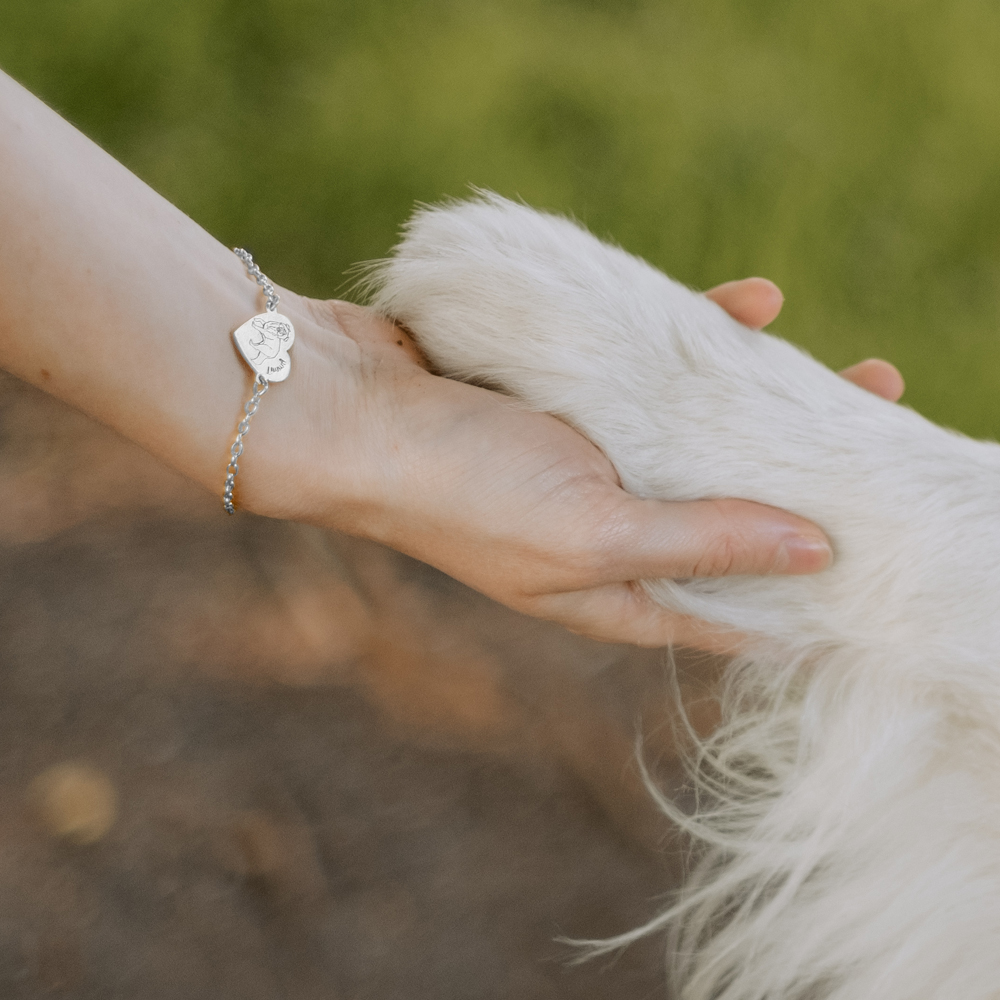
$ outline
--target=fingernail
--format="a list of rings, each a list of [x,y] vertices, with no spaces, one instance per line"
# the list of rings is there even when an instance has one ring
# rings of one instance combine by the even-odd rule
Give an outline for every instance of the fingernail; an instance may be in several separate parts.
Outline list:
[[[833,550],[824,537],[793,535],[784,540],[776,558],[773,572],[787,574],[811,574],[825,569],[833,562]]]

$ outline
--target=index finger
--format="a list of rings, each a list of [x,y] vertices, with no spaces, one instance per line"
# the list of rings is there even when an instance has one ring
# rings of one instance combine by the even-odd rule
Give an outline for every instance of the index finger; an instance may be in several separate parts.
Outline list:
[[[735,499],[674,502],[628,498],[623,502],[620,515],[602,540],[603,552],[599,584],[645,579],[735,575],[811,574],[829,567],[834,553],[827,538],[815,524],[788,512],[758,503]]]

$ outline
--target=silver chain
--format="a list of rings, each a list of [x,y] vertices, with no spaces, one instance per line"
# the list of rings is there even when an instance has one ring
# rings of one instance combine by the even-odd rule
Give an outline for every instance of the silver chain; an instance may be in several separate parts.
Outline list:
[[[239,471],[239,459],[244,451],[243,438],[248,432],[251,419],[257,411],[260,400],[269,388],[268,380],[258,373],[254,381],[253,395],[244,405],[245,415],[238,425],[235,439],[231,447],[230,460],[227,466],[223,498],[224,509],[231,515],[236,513],[233,497],[235,479]],[[279,299],[273,286],[254,261],[251,254],[243,248],[234,248],[233,251],[244,264],[248,273],[262,289],[266,297],[266,308],[268,312],[275,312]]]
[[[235,478],[239,471],[238,460],[244,452],[243,437],[248,431],[251,419],[257,411],[261,397],[266,393],[269,387],[267,380],[257,374],[254,384],[254,390],[250,399],[244,405],[245,416],[238,425],[237,434],[231,449],[231,458],[226,470],[226,475],[223,499],[224,509],[230,514],[235,514],[236,509],[233,503],[233,492]]]
[[[254,261],[251,254],[243,248],[233,248],[233,252],[237,255],[244,264],[248,273],[264,291],[266,298],[266,309],[270,312],[275,312],[279,299],[273,286]]]

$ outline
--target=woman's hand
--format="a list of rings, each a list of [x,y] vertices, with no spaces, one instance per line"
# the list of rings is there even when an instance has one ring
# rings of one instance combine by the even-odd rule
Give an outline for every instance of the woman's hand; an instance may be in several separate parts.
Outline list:
[[[296,300],[305,320],[295,350],[308,343],[309,361],[299,354],[294,393],[281,390],[283,403],[306,406],[293,421],[305,429],[294,448],[286,441],[282,463],[273,460],[277,442],[262,440],[265,422],[279,415],[262,408],[253,447],[272,451],[267,462],[248,445],[245,503],[263,513],[292,517],[371,538],[421,559],[508,606],[598,639],[658,646],[670,643],[731,649],[734,637],[714,634],[706,624],[661,609],[635,583],[643,578],[814,572],[824,569],[832,558],[829,544],[819,528],[787,512],[737,499],[680,503],[636,499],[623,491],[608,458],[581,435],[553,416],[526,411],[501,394],[429,374],[404,331],[367,310],[347,303]],[[771,321],[781,308],[781,292],[763,278],[725,284],[707,294],[739,320],[758,327]],[[844,373],[858,384],[893,399],[901,393],[901,380],[893,366],[872,360]],[[327,376],[322,374],[324,350],[334,357]],[[296,468],[314,470],[305,489]]]
[[[777,317],[783,304],[783,297],[780,290],[774,283],[762,278],[749,278],[720,285],[705,294],[728,312],[734,318],[748,326],[758,329],[768,325]],[[892,402],[896,401],[903,395],[905,384],[900,372],[891,363],[878,359],[868,359],[846,369],[840,373],[845,378],[863,388]]]
[[[718,642],[702,625],[673,615],[649,601],[634,581],[651,577],[819,571],[831,560],[829,545],[818,528],[788,513],[739,500],[674,504],[634,499],[621,489],[612,466],[599,450],[557,418],[525,411],[500,394],[433,376],[403,332],[364,308],[282,294],[281,309],[297,326],[290,379],[271,388],[253,421],[237,482],[237,502],[262,514],[300,519],[379,540],[434,565],[507,605],[599,638],[647,644]],[[229,449],[253,380],[229,334],[261,308],[258,290],[235,255],[9,78],[0,73],[0,350],[4,368],[110,426],[221,497]],[[720,286],[709,294],[738,319],[755,326],[771,321],[781,306],[780,292],[768,282],[754,279]],[[894,398],[902,385],[891,365],[869,361],[848,373],[856,382]]]

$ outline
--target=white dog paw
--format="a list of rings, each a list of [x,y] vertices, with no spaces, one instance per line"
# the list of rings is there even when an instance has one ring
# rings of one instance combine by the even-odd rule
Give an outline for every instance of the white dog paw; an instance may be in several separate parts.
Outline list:
[[[377,276],[376,306],[407,325],[440,373],[502,389],[573,424],[607,453],[629,492],[668,500],[739,496],[789,509],[823,526],[836,548],[835,566],[812,577],[729,578],[646,582],[650,592],[665,605],[762,636],[753,656],[731,667],[723,726],[702,748],[697,776],[703,807],[693,818],[665,809],[705,845],[704,865],[668,919],[676,925],[684,998],[739,1000],[988,1000],[1000,995],[1000,785],[1000,616],[996,598],[1000,542],[1000,448],[961,438],[857,388],[783,341],[741,326],[711,302],[565,220],[487,194],[477,200],[417,212],[394,255]]]

